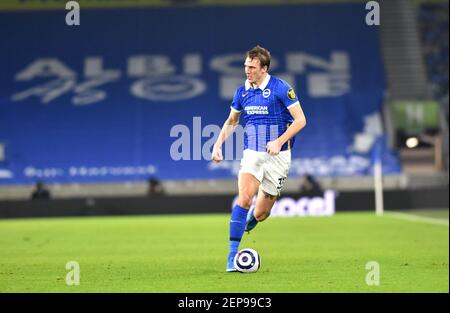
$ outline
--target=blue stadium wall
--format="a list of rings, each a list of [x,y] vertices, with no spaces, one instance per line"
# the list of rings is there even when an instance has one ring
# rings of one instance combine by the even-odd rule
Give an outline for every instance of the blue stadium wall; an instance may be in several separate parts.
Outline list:
[[[226,161],[219,166],[212,166],[206,157],[213,141],[212,125],[221,126],[229,113],[229,107],[235,88],[244,81],[242,65],[245,51],[257,44],[267,47],[274,57],[271,74],[284,78],[296,89],[309,124],[297,137],[290,176],[298,176],[308,173],[327,176],[366,175],[371,174],[373,149],[360,154],[352,150],[355,134],[363,132],[368,120],[380,113],[385,89],[384,75],[379,42],[379,28],[365,25],[366,10],[363,4],[354,4],[250,7],[218,7],[81,10],[81,26],[66,26],[65,11],[0,12],[0,142],[5,148],[5,159],[0,162],[0,184],[27,184],[43,178],[47,183],[140,181],[154,175],[162,179],[222,179],[235,177],[239,161]],[[189,128],[189,151],[182,160],[173,160],[174,144],[181,137],[182,124]],[[400,172],[398,157],[383,148],[384,174],[395,174]],[[385,135],[379,134],[375,140],[385,147]],[[204,154],[199,153],[199,148],[205,147]]]

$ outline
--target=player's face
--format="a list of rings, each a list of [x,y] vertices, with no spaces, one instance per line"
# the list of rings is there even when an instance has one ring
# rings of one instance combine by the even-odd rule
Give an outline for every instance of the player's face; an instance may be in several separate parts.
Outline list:
[[[245,73],[247,78],[250,83],[260,83],[265,73],[267,73],[267,68],[266,66],[262,68],[260,62],[261,61],[257,58],[249,59],[251,58],[246,58],[244,65],[245,69]]]

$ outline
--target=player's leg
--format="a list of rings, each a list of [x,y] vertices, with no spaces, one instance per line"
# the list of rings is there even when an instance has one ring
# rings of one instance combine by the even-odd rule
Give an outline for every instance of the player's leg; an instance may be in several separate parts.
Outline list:
[[[243,235],[249,208],[251,207],[254,196],[258,190],[260,183],[255,176],[249,173],[240,173],[238,181],[239,193],[238,203],[233,207],[230,222],[230,226],[229,230],[230,236],[230,250],[227,265],[227,271],[235,271],[233,263],[235,256],[239,249],[239,245]]]
[[[230,250],[227,263],[227,271],[235,271],[233,263],[234,257],[238,251],[240,242],[243,235],[249,208],[251,207],[254,195],[257,193],[263,174],[262,166],[264,153],[260,153],[252,150],[245,150],[241,162],[241,169],[239,173],[238,181],[239,195],[237,203],[233,208],[230,220],[230,226],[229,230],[230,238]]]
[[[260,190],[258,194],[257,200],[254,212],[254,215],[257,221],[260,222],[264,221],[270,214],[270,212],[274,204],[278,198],[278,196],[272,195],[261,189]]]
[[[253,202],[253,199],[257,192],[260,186],[260,182],[253,174],[249,173],[244,173],[240,172],[238,181],[239,197],[237,203],[240,206],[248,210],[251,206]]]
[[[248,217],[246,225],[245,231],[249,231],[256,227],[257,223],[265,220],[270,214],[272,208],[278,197],[278,196],[270,194],[261,188],[260,187],[258,194],[256,202],[255,208],[250,211]]]
[[[291,162],[291,155],[290,151],[283,151],[278,155],[269,157],[263,166],[264,174],[257,199],[256,205],[254,210],[250,211],[247,221],[245,231],[250,231],[257,225],[259,221],[264,221],[270,214],[272,208],[282,189],[288,174]]]

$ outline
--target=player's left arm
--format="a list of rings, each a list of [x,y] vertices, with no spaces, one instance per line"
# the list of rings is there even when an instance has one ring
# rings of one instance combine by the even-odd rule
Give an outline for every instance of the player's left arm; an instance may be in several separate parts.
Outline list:
[[[282,135],[275,140],[268,143],[266,147],[267,152],[272,155],[278,155],[282,147],[286,142],[292,138],[303,129],[306,125],[306,118],[299,102],[298,104],[294,105],[289,108],[289,111],[294,120],[293,122]]]

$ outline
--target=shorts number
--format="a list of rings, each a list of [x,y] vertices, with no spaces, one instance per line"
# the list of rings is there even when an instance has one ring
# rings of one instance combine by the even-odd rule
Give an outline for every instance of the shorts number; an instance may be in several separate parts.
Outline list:
[[[279,178],[278,181],[279,183],[277,189],[280,191],[282,188],[286,180],[286,177],[281,177],[283,178]]]

